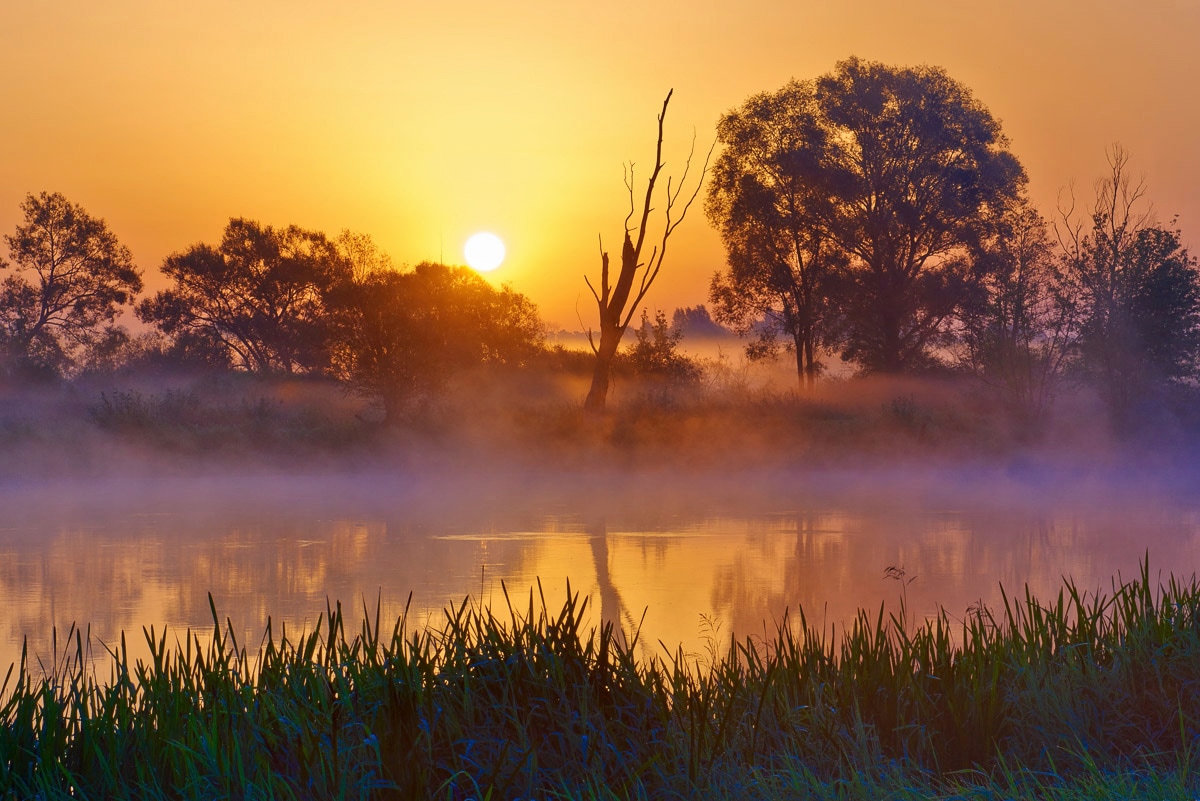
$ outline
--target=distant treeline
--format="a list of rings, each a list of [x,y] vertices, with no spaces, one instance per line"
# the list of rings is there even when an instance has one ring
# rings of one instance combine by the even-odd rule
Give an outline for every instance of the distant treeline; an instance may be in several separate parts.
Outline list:
[[[395,421],[436,395],[455,372],[484,363],[519,368],[534,364],[580,371],[587,356],[551,353],[545,343],[544,326],[532,301],[507,287],[496,289],[469,268],[427,262],[400,269],[365,235],[345,232],[335,237],[297,227],[276,228],[245,219],[231,219],[219,244],[198,244],[166,258],[160,268],[172,286],[144,297],[142,273],[105,223],[59,194],[29,195],[22,205],[24,219],[7,241],[10,261],[0,292],[0,374],[10,384],[54,380],[88,374],[143,370],[241,371],[263,375],[316,375],[330,377],[382,402],[386,419]],[[646,320],[623,361],[631,370],[685,379],[698,377],[699,366],[675,350],[685,328],[704,336],[723,331],[703,306],[677,310],[673,329],[660,311],[655,325]],[[149,328],[136,336],[117,321],[122,309],[129,310]]]
[[[0,336],[4,373],[10,381],[27,381],[122,369],[167,368],[234,370],[263,374],[330,376],[381,399],[389,418],[437,391],[447,376],[465,366],[483,363],[522,365],[543,349],[543,326],[532,302],[508,288],[496,289],[468,268],[429,263],[398,271],[368,237],[347,232],[335,238],[297,227],[275,228],[245,219],[231,219],[219,244],[198,244],[167,257],[160,268],[173,285],[143,298],[141,273],[107,226],[59,194],[29,195],[23,205],[24,221],[7,240],[13,269],[0,287]],[[116,321],[121,308],[130,309],[150,330],[135,337]]]
[[[995,119],[967,88],[935,68],[902,69],[850,58],[824,76],[750,98],[719,121],[719,154],[708,186],[707,211],[727,247],[727,265],[710,282],[711,317],[705,305],[643,315],[622,358],[628,369],[687,385],[701,377],[702,365],[678,352],[679,338],[735,332],[750,337],[750,357],[793,351],[801,388],[814,385],[832,354],[864,373],[964,372],[993,387],[1015,416],[1037,428],[1065,381],[1088,387],[1102,399],[1120,429],[1166,394],[1193,391],[1200,376],[1200,273],[1175,224],[1163,225],[1150,214],[1144,184],[1131,179],[1127,154],[1117,145],[1085,211],[1071,201],[1048,223],[1025,195],[1026,176]],[[167,257],[160,268],[171,286],[143,297],[142,272],[105,223],[57,193],[27,196],[22,221],[6,239],[9,255],[0,285],[0,374],[10,382],[71,377],[87,372],[163,367],[331,377],[382,402],[387,419],[397,419],[439,393],[454,373],[480,364],[584,370],[591,355],[547,348],[537,310],[529,299],[507,287],[496,289],[468,268],[429,263],[397,269],[366,235],[344,232],[336,237],[292,226],[280,228],[232,218],[218,244],[197,244]],[[135,336],[117,322],[121,309],[130,309],[148,330]]]

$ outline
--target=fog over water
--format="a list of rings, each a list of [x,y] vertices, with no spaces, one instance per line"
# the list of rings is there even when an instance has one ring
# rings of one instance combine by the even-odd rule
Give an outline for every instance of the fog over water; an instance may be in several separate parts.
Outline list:
[[[1100,469],[960,468],[718,472],[596,471],[564,476],[535,471],[364,471],[359,473],[17,481],[0,483],[0,603],[8,611],[0,625],[0,664],[17,660],[25,638],[32,653],[48,656],[54,626],[62,638],[72,622],[90,630],[101,676],[108,674],[101,643],[114,645],[124,630],[132,655],[144,654],[142,627],[170,628],[169,642],[190,629],[212,631],[208,593],[247,647],[257,648],[270,615],[275,626],[311,627],[328,602],[341,601],[355,625],[378,598],[388,628],[411,596],[410,622],[437,625],[442,609],[469,596],[502,607],[501,581],[522,608],[539,579],[549,607],[561,606],[567,586],[587,598],[593,614],[631,631],[643,618],[642,642],[648,653],[662,653],[662,646],[703,653],[707,638],[760,634],[801,605],[809,618],[841,626],[861,608],[896,607],[903,590],[913,616],[929,616],[941,605],[958,618],[974,603],[1000,604],[999,584],[1012,593],[1025,585],[1048,601],[1068,575],[1084,589],[1107,588],[1118,573],[1131,577],[1147,552],[1152,574],[1191,576],[1200,564],[1200,505],[1191,471],[1144,473]],[[902,568],[907,583],[884,577],[888,567]]]

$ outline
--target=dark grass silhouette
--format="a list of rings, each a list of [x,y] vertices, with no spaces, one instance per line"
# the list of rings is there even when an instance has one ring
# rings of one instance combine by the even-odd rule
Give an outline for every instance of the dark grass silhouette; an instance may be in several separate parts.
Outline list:
[[[312,631],[296,633],[270,627],[256,651],[239,642],[214,608],[212,633],[189,632],[178,644],[165,631],[145,630],[152,657],[130,665],[124,640],[108,654],[109,678],[101,680],[87,636],[72,630],[42,670],[23,661],[10,670],[0,692],[0,797],[616,798],[953,797],[1114,797],[1113,792],[1187,798],[1199,788],[1200,694],[1200,587],[1194,578],[1156,584],[1145,562],[1133,581],[1114,580],[1111,593],[1087,594],[1068,582],[1051,602],[1006,595],[1002,610],[977,609],[960,623],[943,612],[929,621],[911,621],[902,599],[896,612],[863,610],[849,627],[823,629],[800,610],[769,639],[714,643],[708,658],[635,656],[637,633],[581,629],[586,604],[570,593],[557,612],[534,594],[501,610],[481,609],[468,600],[448,610],[445,629],[410,631],[403,616],[387,630],[376,609],[351,633],[340,605],[331,605]]]

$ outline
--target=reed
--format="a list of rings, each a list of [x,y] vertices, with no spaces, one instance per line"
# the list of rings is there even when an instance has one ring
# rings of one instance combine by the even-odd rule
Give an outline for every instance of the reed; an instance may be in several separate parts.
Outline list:
[[[1146,561],[1133,580],[1113,579],[1110,592],[1083,593],[1069,580],[1051,602],[1005,594],[1002,609],[976,609],[958,622],[943,611],[930,621],[909,621],[907,609],[863,611],[845,627],[814,626],[801,609],[768,639],[735,639],[704,660],[677,652],[641,658],[636,634],[586,626],[588,601],[571,592],[556,610],[538,591],[497,611],[465,601],[448,609],[445,627],[410,630],[406,613],[385,630],[378,605],[350,630],[341,605],[330,605],[310,632],[268,626],[262,642],[250,651],[213,609],[211,637],[194,632],[169,645],[167,633],[144,629],[151,656],[131,665],[124,641],[96,660],[88,633],[75,630],[55,646],[51,662],[34,667],[24,653],[0,687],[0,798],[299,798],[934,798],[1195,798],[1200,787],[1200,592],[1196,579],[1153,581]],[[110,673],[101,681],[95,663],[108,662]]]

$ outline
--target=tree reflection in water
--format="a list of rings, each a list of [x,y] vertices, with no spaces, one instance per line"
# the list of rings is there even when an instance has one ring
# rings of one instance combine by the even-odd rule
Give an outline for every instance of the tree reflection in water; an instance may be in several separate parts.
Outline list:
[[[54,626],[61,638],[73,621],[110,645],[125,631],[136,654],[142,626],[169,627],[177,638],[189,628],[211,632],[208,592],[249,649],[257,646],[269,614],[276,630],[311,625],[329,602],[341,601],[351,617],[380,597],[384,619],[400,615],[411,592],[410,627],[438,622],[445,605],[480,596],[495,609],[503,581],[514,601],[541,580],[548,605],[560,605],[566,585],[588,597],[593,619],[627,636],[640,629],[640,650],[703,652],[705,636],[772,634],[777,621],[802,606],[811,624],[842,625],[861,608],[896,610],[900,588],[883,577],[891,565],[916,578],[906,589],[910,614],[926,618],[942,604],[953,617],[980,601],[996,606],[999,584],[1018,592],[1025,583],[1040,597],[1056,593],[1065,574],[1087,589],[1105,586],[1119,570],[1129,575],[1148,550],[1151,569],[1188,576],[1200,566],[1200,503],[1086,499],[1031,503],[956,498],[926,499],[792,494],[725,506],[702,499],[612,498],[603,510],[571,498],[537,497],[519,504],[420,504],[405,496],[298,498],[292,489],[274,496],[251,491],[185,501],[131,496],[110,504],[58,506],[27,492],[0,497],[0,601],[7,613],[0,625],[0,671],[17,658],[26,636],[32,653],[46,655]],[[98,668],[105,655],[97,643]]]

